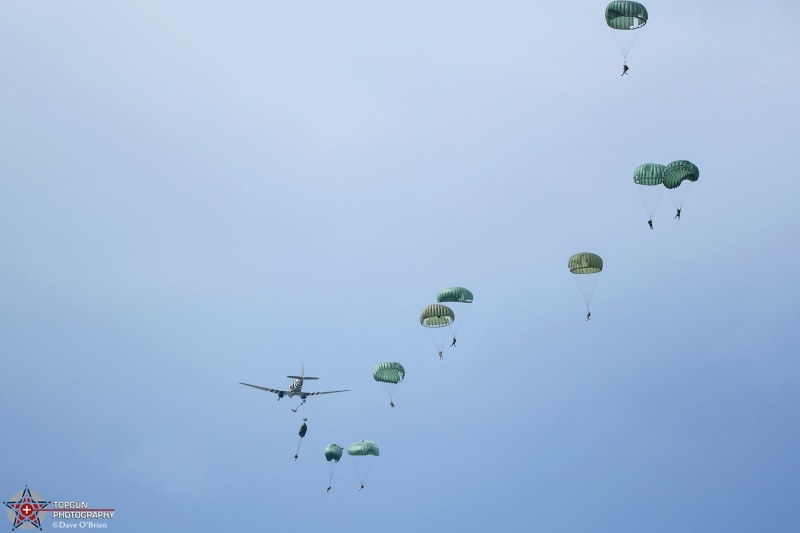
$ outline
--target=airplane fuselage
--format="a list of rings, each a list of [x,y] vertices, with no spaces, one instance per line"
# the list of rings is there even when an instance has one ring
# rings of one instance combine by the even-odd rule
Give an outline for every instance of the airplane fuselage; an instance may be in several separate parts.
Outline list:
[[[290,385],[287,391],[283,395],[290,397],[290,398],[296,395],[301,395],[302,393],[303,379],[295,379]],[[280,395],[279,398],[280,400]]]

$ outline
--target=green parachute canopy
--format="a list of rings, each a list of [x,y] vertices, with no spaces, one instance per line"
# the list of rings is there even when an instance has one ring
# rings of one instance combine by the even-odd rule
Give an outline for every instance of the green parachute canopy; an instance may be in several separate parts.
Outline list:
[[[431,304],[423,309],[420,315],[420,324],[426,327],[433,328],[437,328],[447,326],[454,322],[455,318],[454,313],[449,307],[439,304]]]
[[[454,323],[455,317],[453,310],[442,304],[431,304],[424,308],[420,315],[420,324],[426,328],[426,332],[434,345],[441,356],[446,340],[453,328],[445,328],[445,326],[450,326]]]
[[[665,166],[660,164],[648,163],[637,166],[634,172],[633,179],[650,220],[652,220],[655,211],[657,207],[664,189],[657,186],[663,184]]]
[[[370,472],[372,467],[377,460],[373,458],[380,456],[380,451],[376,443],[372,441],[362,441],[352,443],[347,449],[348,454],[354,458],[350,462],[353,467],[356,474],[363,487],[365,481]]]
[[[637,185],[652,186],[661,185],[664,180],[664,171],[666,170],[666,166],[659,164],[647,163],[638,166],[634,171],[633,180]]]
[[[642,27],[647,23],[648,17],[648,13],[646,9],[642,4],[632,1],[613,1],[605,8],[605,16],[607,24],[610,28],[617,30],[634,30]]]
[[[593,274],[601,272],[603,267],[603,260],[599,255],[592,253],[584,252],[573,255],[568,262],[568,266],[571,273],[576,274]]]
[[[689,161],[683,160],[677,160],[679,161],[674,161],[665,167],[664,174],[664,181],[666,186],[668,179],[671,183],[676,182],[677,184],[673,186],[676,187],[684,180],[695,182],[699,179],[699,171],[698,167]]]
[[[437,303],[445,302],[452,303],[459,305],[459,323],[453,326],[452,331],[453,338],[455,338],[468,315],[473,303],[474,299],[473,293],[468,289],[461,287],[450,287],[440,291],[437,296]]]
[[[338,463],[341,458],[343,454],[343,449],[336,444],[332,443],[327,445],[324,452],[327,462],[333,461]]]
[[[639,30],[648,22],[648,14],[645,7],[637,2],[629,1],[613,1],[606,7],[605,16],[607,25],[612,31],[614,37],[625,60],[633,47],[641,32],[632,30]]]
[[[380,451],[376,443],[372,441],[362,441],[352,443],[347,449],[348,454],[352,456],[380,456]]]
[[[603,260],[599,255],[588,252],[583,252],[574,255],[569,258],[568,267],[574,278],[583,297],[588,309],[600,274],[603,268]]]
[[[685,160],[680,160],[672,162],[665,167],[664,176],[664,183],[674,204],[677,209],[682,209],[684,203],[689,194],[694,182],[698,181],[699,177],[699,170],[697,166],[690,162]]]
[[[384,362],[377,365],[374,370],[373,375],[375,381],[383,383],[394,384],[398,384],[404,379],[405,373],[404,367],[399,362]]]
[[[440,303],[444,302],[449,303],[451,302],[456,303],[472,303],[474,298],[472,292],[465,288],[461,287],[450,287],[440,291],[437,296],[437,302]]]

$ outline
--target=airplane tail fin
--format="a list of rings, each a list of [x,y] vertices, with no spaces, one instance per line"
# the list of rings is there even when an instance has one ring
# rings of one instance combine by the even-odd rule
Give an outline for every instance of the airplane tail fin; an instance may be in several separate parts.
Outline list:
[[[301,372],[300,376],[296,376],[290,375],[286,377],[293,379],[309,380],[320,379],[317,377],[304,376],[304,365],[301,365]]]

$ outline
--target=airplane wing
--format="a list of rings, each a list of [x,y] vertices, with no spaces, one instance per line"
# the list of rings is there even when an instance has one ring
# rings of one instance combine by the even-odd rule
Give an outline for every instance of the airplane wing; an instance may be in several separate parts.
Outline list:
[[[240,384],[259,389],[277,394],[288,394],[287,391],[283,391],[259,386],[240,382]]]
[[[338,390],[336,391],[331,391],[315,392],[301,393],[301,398],[305,398],[309,396],[316,395],[327,394],[343,392],[347,392],[351,390]]]

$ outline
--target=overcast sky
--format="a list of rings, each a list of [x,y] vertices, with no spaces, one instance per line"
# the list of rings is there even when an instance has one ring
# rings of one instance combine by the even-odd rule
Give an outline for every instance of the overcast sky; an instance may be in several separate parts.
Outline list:
[[[630,74],[621,77],[623,57],[603,17],[605,2],[455,1],[215,1],[58,2],[3,0],[0,4],[0,396],[6,417],[0,448],[0,501],[28,486],[46,498],[117,509],[109,528],[119,532],[274,530],[343,531],[796,532],[800,526],[800,335],[798,307],[800,37],[791,24],[800,18],[800,4],[787,0],[713,2],[647,1],[650,18],[627,58]],[[691,160],[701,171],[677,221],[669,195],[662,196],[651,230],[631,176],[638,164]],[[476,296],[467,316],[455,305],[459,344],[440,359],[417,317],[448,286],[467,286]],[[336,466],[329,494],[324,447],[364,439],[381,446],[362,492],[349,456]],[[577,252],[597,252],[605,263],[591,305],[592,321],[566,263]],[[301,367],[320,380],[305,382],[307,391],[351,389],[348,393],[313,397],[294,414],[297,401],[241,386],[241,381],[284,390]],[[391,407],[371,371],[380,361],[401,361],[407,372]],[[309,420],[295,463],[301,418]]]

